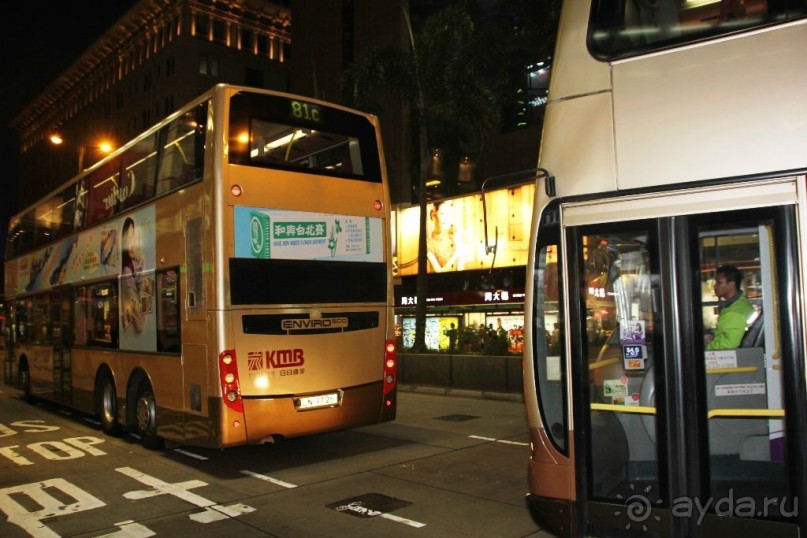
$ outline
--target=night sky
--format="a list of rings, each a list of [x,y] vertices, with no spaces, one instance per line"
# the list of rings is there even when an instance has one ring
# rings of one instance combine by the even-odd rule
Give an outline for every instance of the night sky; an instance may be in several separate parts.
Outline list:
[[[16,188],[18,167],[17,156],[18,148],[17,133],[9,125],[10,121],[35,98],[136,2],[132,0],[83,0],[79,2],[62,0],[23,0],[7,3],[4,7],[4,31],[0,33],[0,64],[1,70],[0,89],[2,99],[0,108],[2,132],[0,147],[3,168],[0,177],[0,227],[2,238],[0,253],[4,253],[8,216],[19,209],[16,202]]]

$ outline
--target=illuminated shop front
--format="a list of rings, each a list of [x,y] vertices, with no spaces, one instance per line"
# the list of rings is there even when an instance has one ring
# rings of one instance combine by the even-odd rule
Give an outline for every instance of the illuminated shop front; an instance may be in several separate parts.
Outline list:
[[[523,340],[525,267],[527,260],[534,185],[526,184],[486,193],[488,245],[485,244],[485,223],[481,195],[476,194],[438,201],[427,205],[427,268],[428,278],[426,338],[427,347],[434,350],[451,350],[454,337],[453,351],[474,352],[482,351],[485,331],[507,336],[507,352],[520,353]],[[419,206],[412,206],[394,211],[393,247],[397,280],[395,288],[396,323],[404,349],[412,346],[414,339],[416,296]],[[496,246],[495,251],[485,247]]]

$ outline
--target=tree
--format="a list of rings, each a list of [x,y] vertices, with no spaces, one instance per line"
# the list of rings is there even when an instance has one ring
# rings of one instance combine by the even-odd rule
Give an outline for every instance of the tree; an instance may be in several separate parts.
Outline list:
[[[416,185],[420,210],[415,341],[413,350],[425,350],[426,291],[426,216],[427,203],[425,182],[431,150],[441,148],[443,164],[442,194],[455,194],[460,160],[465,155],[477,160],[488,138],[498,129],[503,102],[513,92],[514,74],[518,69],[523,79],[525,47],[533,47],[534,24],[525,25],[526,30],[516,33],[480,31],[470,12],[473,5],[463,1],[443,8],[427,18],[416,32],[412,32],[411,46],[407,49],[380,47],[369,49],[343,76],[343,88],[348,105],[374,113],[384,120],[384,102],[395,100],[408,111],[409,171],[411,184]],[[514,10],[532,9],[526,0],[503,0],[504,4],[515,4]]]
[[[408,129],[410,174],[413,186],[417,184],[420,209],[419,250],[415,341],[413,349],[424,351],[427,283],[426,272],[426,166],[430,148],[443,148],[448,182],[455,182],[460,154],[478,155],[486,139],[497,127],[499,107],[481,69],[475,41],[475,25],[464,4],[449,6],[432,15],[412,39],[411,47],[407,50],[384,47],[371,48],[347,73],[346,80],[350,105],[378,114],[383,120],[383,111],[378,102],[383,97],[398,99],[409,111],[410,120]]]

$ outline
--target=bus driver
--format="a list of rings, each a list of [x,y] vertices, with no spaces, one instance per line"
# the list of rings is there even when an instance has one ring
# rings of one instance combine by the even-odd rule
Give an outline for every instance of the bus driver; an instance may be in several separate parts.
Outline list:
[[[734,349],[739,347],[749,322],[755,312],[754,308],[741,290],[742,274],[736,267],[731,265],[723,265],[717,269],[714,287],[714,292],[721,301],[719,308],[719,316],[717,326],[712,335],[706,335],[706,350]]]

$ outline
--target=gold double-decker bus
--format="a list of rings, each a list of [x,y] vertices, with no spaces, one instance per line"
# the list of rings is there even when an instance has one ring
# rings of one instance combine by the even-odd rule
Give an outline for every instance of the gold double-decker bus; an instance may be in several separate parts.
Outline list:
[[[276,92],[219,84],[10,220],[5,271],[5,294],[8,312],[4,364],[5,382],[19,387],[28,398],[49,400],[97,416],[106,433],[133,432],[149,447],[157,448],[165,441],[208,448],[267,442],[395,419],[397,370],[393,329],[388,186],[378,122],[373,116],[320,101]]]

